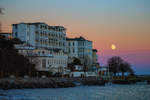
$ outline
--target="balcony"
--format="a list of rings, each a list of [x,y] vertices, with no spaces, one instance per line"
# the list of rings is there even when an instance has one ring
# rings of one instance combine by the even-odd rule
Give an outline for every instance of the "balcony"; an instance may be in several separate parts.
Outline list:
[[[16,50],[17,49],[26,50],[34,50],[35,48],[31,46],[23,45],[15,45]]]
[[[53,55],[52,54],[48,54],[36,53],[30,53],[26,56],[31,57],[53,57]]]

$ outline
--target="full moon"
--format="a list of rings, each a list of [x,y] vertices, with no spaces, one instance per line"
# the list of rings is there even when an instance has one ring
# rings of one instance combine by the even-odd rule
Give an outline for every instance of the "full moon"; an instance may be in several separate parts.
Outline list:
[[[115,50],[116,49],[116,45],[112,44],[111,47],[112,50]]]

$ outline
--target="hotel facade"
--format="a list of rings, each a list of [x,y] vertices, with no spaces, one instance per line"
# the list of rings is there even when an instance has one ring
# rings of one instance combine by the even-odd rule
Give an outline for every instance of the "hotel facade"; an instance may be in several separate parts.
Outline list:
[[[86,39],[82,37],[74,38],[66,38],[66,28],[65,28],[62,26],[50,26],[44,23],[40,22],[36,23],[23,23],[13,24],[12,27],[12,36],[18,38],[25,43],[23,44],[17,45],[15,46],[19,53],[23,55],[28,57],[30,61],[36,64],[36,66],[37,70],[42,71],[50,71],[54,73],[59,72],[60,72],[63,74],[64,74],[69,71],[68,70],[67,67],[68,67],[68,63],[71,63],[75,57],[81,60],[81,62],[82,64],[85,58],[86,58],[90,59],[87,61],[90,62],[92,67],[92,64],[98,62],[97,60],[97,56],[95,50],[93,51],[92,41],[86,40]]]
[[[68,56],[69,60],[68,60],[71,64],[71,62],[74,58],[75,57],[81,60],[81,63],[83,63],[84,58],[87,57],[89,58],[92,63],[92,47],[93,49],[92,45],[92,41],[86,40],[86,39],[82,37],[77,37],[79,38],[69,38],[65,39],[67,40],[67,48]]]
[[[31,62],[35,63],[36,60],[36,66],[37,70],[41,71],[45,71],[58,72],[65,73],[65,68],[66,70],[68,60],[68,56],[66,52],[66,28],[65,28],[62,26],[50,26],[44,23],[39,22],[41,23],[39,23],[23,23],[13,24],[12,27],[13,25],[12,33],[13,37],[19,38],[20,40],[24,42],[24,44],[18,45],[16,45],[16,49],[18,49],[18,52],[23,55],[28,57],[29,58]]]
[[[19,38],[22,41],[28,43],[28,44],[33,46],[37,48],[41,48],[54,49],[59,49],[65,51],[66,49],[66,28],[65,28],[62,26],[50,26],[44,23],[39,22],[37,23],[23,23],[15,24],[11,25],[14,27],[12,29],[13,37]]]

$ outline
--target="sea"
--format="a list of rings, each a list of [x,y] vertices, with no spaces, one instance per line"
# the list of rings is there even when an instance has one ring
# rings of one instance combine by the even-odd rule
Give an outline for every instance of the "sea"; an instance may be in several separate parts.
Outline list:
[[[104,86],[80,86],[68,88],[52,88],[34,89],[20,89],[4,90],[0,90],[0,100],[150,100],[150,85],[144,84],[123,85],[121,85],[111,84],[107,84]]]

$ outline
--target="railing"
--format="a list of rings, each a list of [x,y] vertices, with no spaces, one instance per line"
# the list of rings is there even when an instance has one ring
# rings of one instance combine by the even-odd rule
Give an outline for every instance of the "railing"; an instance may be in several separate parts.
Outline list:
[[[25,46],[15,45],[15,48],[18,49],[25,49],[34,50],[35,48],[31,46]]]
[[[30,57],[31,56],[35,56],[36,57],[38,56],[41,57],[39,56],[44,57],[53,57],[53,55],[51,54],[40,54],[36,53],[33,53],[26,55]]]

